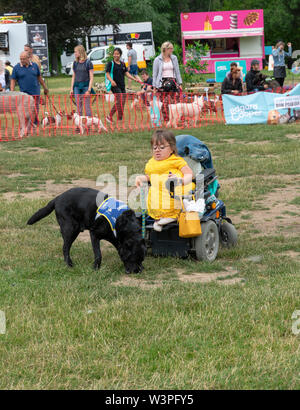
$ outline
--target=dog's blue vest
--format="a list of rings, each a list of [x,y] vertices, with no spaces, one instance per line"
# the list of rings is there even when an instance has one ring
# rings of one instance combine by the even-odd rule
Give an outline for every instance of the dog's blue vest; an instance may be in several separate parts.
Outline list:
[[[109,223],[111,228],[115,235],[116,235],[115,228],[116,221],[119,216],[126,210],[130,210],[127,204],[112,197],[109,197],[103,201],[98,208],[97,211],[96,215],[95,220],[100,216],[104,216],[107,220]]]

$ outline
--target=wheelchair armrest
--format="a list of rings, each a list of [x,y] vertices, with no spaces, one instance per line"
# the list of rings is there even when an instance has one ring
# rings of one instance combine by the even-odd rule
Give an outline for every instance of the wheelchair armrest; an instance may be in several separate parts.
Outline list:
[[[204,176],[204,181],[209,178],[213,176],[215,176],[215,169],[213,168],[205,168],[201,171],[201,174],[205,175]]]

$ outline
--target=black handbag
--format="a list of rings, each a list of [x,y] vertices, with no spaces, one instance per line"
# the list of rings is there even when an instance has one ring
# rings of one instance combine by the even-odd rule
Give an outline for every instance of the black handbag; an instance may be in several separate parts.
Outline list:
[[[178,92],[179,90],[178,86],[177,86],[175,81],[174,80],[170,78],[171,79],[164,79],[162,83],[161,90],[164,92]]]

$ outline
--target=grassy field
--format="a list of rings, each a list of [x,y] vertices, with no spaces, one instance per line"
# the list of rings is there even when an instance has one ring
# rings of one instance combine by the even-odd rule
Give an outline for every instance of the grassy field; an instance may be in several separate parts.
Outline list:
[[[142,172],[149,155],[149,132],[48,138],[34,137],[14,142],[0,143],[0,309],[6,313],[6,334],[0,334],[0,389],[300,389],[300,337],[292,333],[292,313],[300,307],[300,237],[299,233],[300,199],[300,124],[278,126],[235,126],[213,125],[193,130],[193,134],[210,146],[221,187],[220,196],[239,232],[238,246],[230,251],[222,248],[216,261],[210,264],[172,258],[146,258],[142,275],[126,275],[116,251],[107,243],[102,243],[103,261],[100,271],[92,270],[93,254],[87,232],[81,234],[71,249],[75,268],[66,268],[62,256],[62,240],[54,213],[32,227],[26,226],[27,219],[50,199],[72,186],[94,186],[98,174],[111,173],[118,178],[119,164],[128,166],[128,175]]]
[[[50,90],[51,94],[69,94],[70,90],[71,80],[71,76],[61,74],[60,76],[54,77],[46,78],[46,83]],[[287,76],[285,80],[285,85],[295,84],[299,82],[299,76],[294,75],[287,69]],[[94,76],[94,83],[99,82],[99,83],[104,82],[104,75],[98,74]],[[210,73],[211,74],[203,74],[200,76],[201,80],[200,81],[206,81],[206,79],[214,78],[214,74]],[[141,87],[137,83],[131,82],[131,87],[133,90],[137,90]],[[263,73],[267,75],[273,76],[273,72],[270,72],[266,70],[262,70]],[[199,79],[199,75],[195,75],[192,80],[198,83]],[[125,80],[127,85],[127,79],[125,79]],[[219,85],[221,89],[221,84],[219,84]]]

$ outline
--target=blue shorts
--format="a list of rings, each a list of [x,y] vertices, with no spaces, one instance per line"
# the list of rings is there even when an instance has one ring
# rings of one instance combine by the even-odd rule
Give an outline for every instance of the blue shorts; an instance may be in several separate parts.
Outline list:
[[[129,73],[132,75],[138,75],[138,65],[130,65],[130,68]]]

